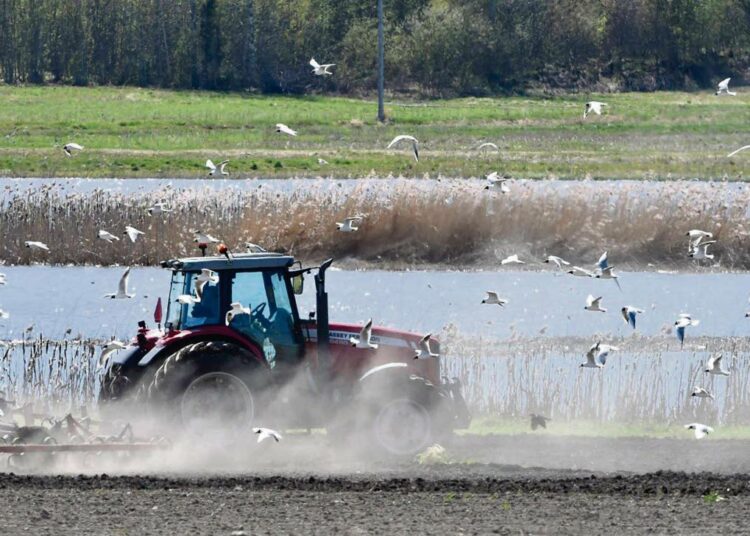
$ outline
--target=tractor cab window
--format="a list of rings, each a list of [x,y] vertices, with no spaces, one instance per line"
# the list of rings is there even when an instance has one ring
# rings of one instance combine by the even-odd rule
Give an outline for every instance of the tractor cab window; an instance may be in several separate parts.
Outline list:
[[[191,296],[194,300],[190,303],[183,304],[175,303],[175,307],[181,307],[181,329],[186,329],[206,325],[212,325],[221,324],[223,316],[220,310],[220,300],[219,283],[207,282],[204,286],[198,302],[195,287],[195,280],[199,272],[191,273],[185,273],[181,294],[185,296]],[[177,294],[173,299],[177,300]]]
[[[246,272],[236,273],[232,282],[231,301],[238,302],[245,308],[250,309],[250,314],[237,315],[229,325],[246,335],[267,351],[269,342],[276,348],[297,346],[298,342],[295,332],[295,322],[284,271],[264,271],[262,272]]]

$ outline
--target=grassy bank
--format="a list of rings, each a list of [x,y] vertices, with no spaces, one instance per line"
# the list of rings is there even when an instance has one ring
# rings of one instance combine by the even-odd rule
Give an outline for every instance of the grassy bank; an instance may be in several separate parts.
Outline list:
[[[638,93],[537,99],[533,98],[463,99],[386,105],[388,124],[376,124],[374,102],[344,98],[315,97],[297,98],[123,88],[17,87],[0,86],[0,176],[197,177],[205,175],[204,160],[230,159],[232,177],[314,175],[354,177],[368,174],[418,176],[476,176],[495,169],[518,177],[673,178],[717,178],[742,179],[750,173],[750,152],[728,159],[725,154],[750,142],[750,93],[741,91],[737,97],[717,97],[711,93]],[[393,151],[384,149],[392,137],[403,132],[420,138],[422,161],[415,163],[406,148]],[[590,97],[609,103],[604,116],[582,120],[583,104]],[[83,153],[67,159],[60,146],[73,140],[87,147]],[[277,134],[273,126],[280,121],[299,131],[297,139]],[[500,145],[500,153],[475,151],[475,147],[485,140]],[[328,160],[329,165],[318,165],[318,157]]]

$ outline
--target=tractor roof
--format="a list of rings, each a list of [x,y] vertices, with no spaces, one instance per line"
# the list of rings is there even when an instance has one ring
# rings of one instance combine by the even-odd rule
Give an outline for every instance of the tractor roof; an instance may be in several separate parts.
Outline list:
[[[253,270],[289,267],[295,262],[293,257],[276,253],[264,252],[260,253],[244,253],[232,255],[231,261],[223,256],[194,257],[168,260],[160,262],[162,267],[174,270],[189,271],[200,271],[203,267],[214,271],[231,270]]]

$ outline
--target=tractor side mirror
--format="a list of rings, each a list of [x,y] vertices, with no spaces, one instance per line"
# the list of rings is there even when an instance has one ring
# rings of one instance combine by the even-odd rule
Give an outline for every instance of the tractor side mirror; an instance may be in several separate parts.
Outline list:
[[[296,295],[302,295],[304,287],[304,273],[299,273],[292,277],[291,280],[293,292]]]

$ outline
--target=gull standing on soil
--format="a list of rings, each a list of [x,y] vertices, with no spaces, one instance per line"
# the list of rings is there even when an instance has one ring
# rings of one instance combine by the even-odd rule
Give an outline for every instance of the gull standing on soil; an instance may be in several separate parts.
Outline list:
[[[118,285],[118,289],[116,293],[109,293],[104,295],[105,298],[118,299],[126,299],[133,298],[136,294],[128,294],[128,285],[131,268],[129,266],[125,271],[121,277]]]
[[[730,372],[721,368],[721,362],[723,355],[719,354],[718,356],[711,356],[708,360],[704,372],[709,373],[714,375],[729,376]]]
[[[279,133],[283,133],[292,136],[297,136],[297,132],[286,125],[281,123],[277,123],[279,124],[276,124],[276,132]]]
[[[271,438],[278,442],[283,438],[280,433],[271,429],[257,427],[253,429],[253,433],[258,434],[257,444],[267,439]]]
[[[573,266],[571,270],[567,271],[568,274],[579,277],[588,277],[592,278],[596,276],[593,272],[583,268],[577,266]]]
[[[600,271],[600,273],[596,274],[595,277],[601,279],[607,279],[614,280],[620,290],[622,290],[619,281],[619,276],[613,272],[613,266],[608,266]]]
[[[174,211],[166,206],[166,202],[160,201],[155,203],[146,210],[151,216],[155,215],[159,215],[165,213],[170,213]]]
[[[717,96],[725,92],[727,95],[734,96],[737,94],[729,90],[729,84],[731,77],[721,80],[718,85],[718,89],[715,93]]]
[[[504,306],[509,300],[500,298],[497,293],[493,291],[486,291],[487,297],[481,301],[482,304],[489,304],[493,305],[496,304],[502,306]]]
[[[343,232],[355,232],[359,230],[361,223],[361,217],[351,217],[345,218],[343,222],[336,222],[336,227],[338,231]],[[355,222],[358,224],[355,226]]]
[[[570,263],[559,257],[550,255],[552,256],[550,256],[546,257],[548,258],[542,262],[546,263],[550,263],[555,264],[561,271],[563,266],[564,265],[569,267]]]
[[[119,237],[116,236],[112,234],[105,230],[99,230],[98,233],[98,238],[107,241],[108,243],[112,243],[114,241],[119,241]]]
[[[541,427],[542,428],[546,429],[546,425],[547,421],[552,420],[544,416],[532,413],[530,416],[530,426],[532,431],[534,431]]]
[[[509,256],[501,260],[501,265],[512,264],[525,264],[525,262],[520,260],[517,254],[516,254]]]
[[[634,329],[636,329],[636,314],[643,314],[644,310],[629,305],[625,305],[627,306],[622,307],[621,312],[624,320],[626,324],[630,325]]]
[[[387,147],[389,149],[400,142],[406,140],[411,142],[412,148],[413,153],[416,161],[419,162],[418,140],[414,137],[409,135],[398,135],[391,141]]]
[[[418,348],[415,352],[414,359],[419,359],[436,358],[440,355],[432,352],[430,348],[430,342],[431,334],[428,334],[420,340],[418,344]]]
[[[50,251],[49,250],[48,246],[44,243],[39,241],[25,241],[25,246],[28,248],[33,249],[37,249],[46,251]]]
[[[352,336],[349,340],[351,345],[357,348],[366,349],[378,349],[378,344],[371,343],[372,331],[372,320],[371,317],[361,330],[358,337]]]
[[[217,165],[212,162],[212,160],[208,159],[205,164],[205,167],[209,169],[208,176],[212,176],[216,173],[217,169]],[[217,164],[221,175],[230,175],[225,169],[226,166],[229,162],[229,160],[225,160]]]
[[[485,143],[481,143],[477,148],[477,151],[481,151],[483,149],[490,148],[496,151],[496,152],[500,152],[499,148],[495,143],[489,142],[483,142]]]
[[[697,326],[701,321],[692,319],[690,314],[681,313],[678,318],[674,325],[676,326],[676,333],[677,337],[680,342],[682,347],[684,343],[685,329],[689,326]]]
[[[687,429],[694,430],[694,434],[696,439],[701,439],[710,433],[714,433],[714,429],[712,427],[699,423],[692,423],[683,426]]]
[[[226,313],[225,318],[225,322],[228,327],[232,321],[236,316],[245,315],[250,315],[252,310],[248,307],[243,307],[240,302],[232,302],[230,305],[231,309]]]
[[[617,347],[609,345],[603,344],[599,341],[586,352],[587,362],[580,365],[580,367],[589,368],[603,368],[606,364],[606,360],[610,352],[620,350]]]
[[[84,147],[76,143],[71,142],[71,143],[64,144],[63,149],[65,153],[68,157],[71,157],[74,151],[81,151],[85,148]]]
[[[308,64],[313,67],[313,73],[317,76],[332,75],[332,73],[328,70],[336,64],[319,64],[313,57]]]
[[[487,175],[486,179],[488,183],[485,187],[485,190],[500,188],[501,193],[505,194],[510,193],[510,189],[506,183],[510,179],[506,177],[499,177],[498,172],[494,171]]]
[[[596,312],[605,312],[608,310],[601,307],[600,304],[602,297],[593,298],[595,297],[589,294],[587,297],[586,302],[585,310]]]
[[[585,107],[583,115],[583,118],[586,119],[588,115],[592,112],[598,114],[596,115],[601,115],[602,111],[602,107],[607,106],[607,104],[602,102],[596,101],[590,101],[585,103]]]
[[[714,396],[708,391],[706,389],[699,386],[695,386],[692,392],[691,397],[704,398],[714,399]]]
[[[131,226],[126,226],[123,234],[126,234],[133,243],[135,243],[139,235],[144,235],[145,233]]]

